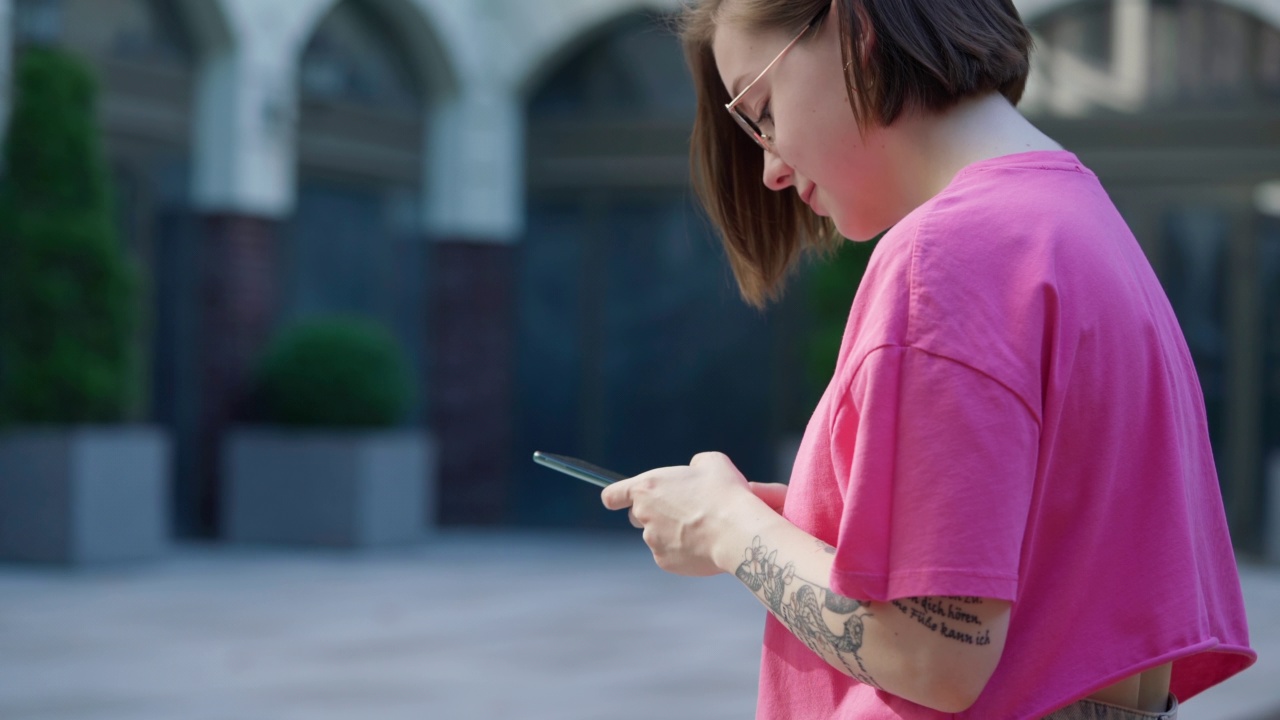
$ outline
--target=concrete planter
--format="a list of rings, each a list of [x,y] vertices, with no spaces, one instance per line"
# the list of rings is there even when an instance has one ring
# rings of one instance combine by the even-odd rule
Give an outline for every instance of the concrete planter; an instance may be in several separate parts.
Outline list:
[[[223,514],[225,539],[235,542],[337,547],[369,547],[416,542],[428,535],[435,516],[435,451],[426,433],[395,431],[316,431],[275,428],[240,428],[231,432],[224,450]]]
[[[42,429],[20,429],[0,435],[0,560],[73,564],[155,559],[167,548],[169,534],[170,442],[163,429],[144,426],[90,426]]]

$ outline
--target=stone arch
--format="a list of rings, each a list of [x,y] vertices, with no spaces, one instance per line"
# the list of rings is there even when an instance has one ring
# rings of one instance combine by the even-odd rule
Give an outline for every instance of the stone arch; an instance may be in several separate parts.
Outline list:
[[[1280,5],[1271,0],[1214,0],[1214,2],[1232,7],[1255,16],[1265,22],[1280,27]],[[1017,0],[1016,4],[1025,22],[1033,23],[1040,18],[1069,6],[1087,2],[1090,0]]]
[[[1168,41],[1161,41],[1168,18],[1178,18],[1190,7],[1172,6],[1173,16],[1150,0],[1114,0],[1102,3],[1040,1],[1025,16],[1038,41],[1023,107],[1031,115],[1081,116],[1099,109],[1124,113],[1144,112],[1174,102],[1182,103],[1202,92],[1230,93],[1230,88],[1250,83],[1263,66],[1252,54],[1253,43],[1214,42],[1215,54],[1222,48],[1236,48],[1234,79],[1218,78],[1224,84],[1217,87],[1209,77],[1193,79],[1186,88],[1176,87],[1187,70],[1177,68],[1192,56],[1171,57]],[[1261,6],[1248,0],[1216,0],[1194,6],[1231,20],[1230,27],[1240,34],[1274,33],[1280,28],[1257,10],[1275,9],[1275,5]],[[1276,81],[1269,79],[1260,88],[1270,87]],[[1105,23],[1107,33],[1095,24]],[[1104,37],[1105,47],[1096,42]]]
[[[771,418],[787,413],[772,399],[799,396],[788,384],[803,373],[781,360],[766,381],[752,370],[763,366],[778,348],[791,346],[780,324],[771,326],[738,299],[717,241],[695,204],[689,184],[688,139],[694,117],[695,95],[677,38],[665,32],[652,4],[633,3],[625,13],[603,14],[579,26],[527,73],[523,90],[528,131],[526,228],[517,262],[512,478],[509,520],[518,524],[605,527],[620,521],[582,498],[577,487],[539,482],[538,470],[526,461],[529,451],[551,446],[628,473],[655,464],[654,457],[688,457],[699,447],[721,447],[749,476],[766,477],[773,473]]]
[[[187,30],[194,42],[198,53],[201,59],[232,51],[236,44],[234,30],[221,3],[216,0],[173,0],[187,26]]]
[[[423,5],[412,0],[329,0],[319,12],[313,13],[299,34],[300,40],[296,49],[299,57],[317,30],[341,3],[354,2],[363,5],[380,17],[397,41],[400,50],[404,52],[428,102],[454,96],[459,92],[460,82],[454,63],[432,18],[425,11]]]
[[[63,15],[53,24],[53,38],[89,55],[102,86],[99,114],[107,159],[112,173],[120,234],[138,268],[141,321],[136,337],[141,363],[142,402],[136,410],[137,419],[165,426],[174,442],[172,504],[176,531],[181,535],[202,534],[210,505],[199,479],[199,349],[192,319],[199,315],[200,222],[193,205],[194,179],[205,158],[226,152],[222,134],[235,131],[209,119],[212,109],[235,98],[219,93],[217,68],[226,66],[239,50],[237,32],[221,0],[141,0],[110,5],[94,0],[62,4]]]
[[[425,392],[419,393],[407,421],[423,423],[431,390],[426,386],[429,346],[427,335],[431,255],[421,227],[429,133],[434,108],[459,90],[439,37],[417,3],[405,0],[343,0],[325,3],[302,24],[292,76],[297,98],[294,210],[281,226],[278,323],[286,325],[319,316],[355,315],[384,326],[398,341]]]
[[[544,82],[567,59],[642,12],[673,12],[681,6],[680,0],[605,0],[600,2],[578,4],[563,12],[537,12],[532,3],[528,3],[527,15],[513,12],[504,15],[499,33],[508,41],[501,66],[509,73],[508,82],[522,98],[526,98]]]

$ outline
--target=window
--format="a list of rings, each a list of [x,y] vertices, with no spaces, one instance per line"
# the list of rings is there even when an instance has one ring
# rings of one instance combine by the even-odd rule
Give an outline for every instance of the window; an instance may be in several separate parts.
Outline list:
[[[387,42],[387,38],[396,36],[385,20],[361,3],[350,0],[339,4],[319,26],[303,54],[300,77],[301,95],[304,100],[325,104],[341,103],[417,112],[422,102],[418,82],[407,59],[395,44]]]
[[[1029,105],[1033,111],[1046,102],[1055,114],[1076,115],[1104,110],[1131,112],[1146,109],[1273,105],[1280,100],[1280,30],[1236,8],[1202,0],[1115,0],[1078,3],[1033,23],[1038,39],[1036,54],[1036,81],[1051,88],[1046,95],[1037,91]]]

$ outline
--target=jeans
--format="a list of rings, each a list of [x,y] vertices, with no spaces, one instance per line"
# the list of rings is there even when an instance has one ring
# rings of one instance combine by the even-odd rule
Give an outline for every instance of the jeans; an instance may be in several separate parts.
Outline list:
[[[1092,700],[1082,700],[1061,709],[1047,716],[1042,720],[1176,720],[1178,707],[1176,698],[1170,695],[1167,711],[1157,713],[1145,712]]]

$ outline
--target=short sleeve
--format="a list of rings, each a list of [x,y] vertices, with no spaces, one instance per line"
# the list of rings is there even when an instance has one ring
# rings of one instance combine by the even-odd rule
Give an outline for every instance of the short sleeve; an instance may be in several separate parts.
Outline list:
[[[871,351],[858,367],[831,418],[831,456],[845,498],[831,580],[832,590],[851,598],[880,601],[909,596],[944,595],[989,597],[1013,601],[1017,598],[1020,557],[1036,474],[1040,425],[1030,408],[1002,383],[959,362],[914,348],[891,346]]]

